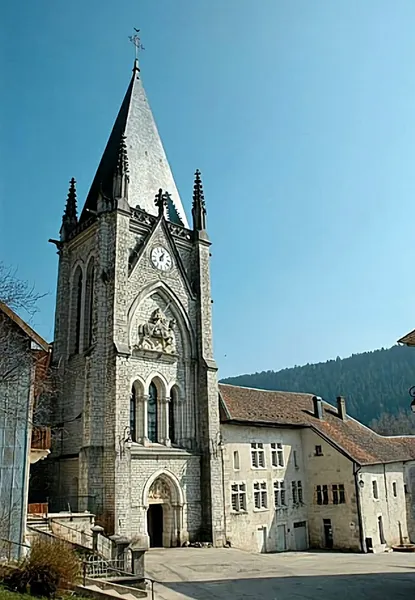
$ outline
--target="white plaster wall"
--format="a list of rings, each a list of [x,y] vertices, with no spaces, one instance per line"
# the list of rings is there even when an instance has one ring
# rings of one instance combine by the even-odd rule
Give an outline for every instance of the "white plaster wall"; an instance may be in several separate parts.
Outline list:
[[[406,504],[404,488],[404,474],[403,463],[390,463],[363,467],[359,473],[359,480],[363,481],[363,487],[359,486],[361,499],[364,534],[365,538],[372,537],[374,551],[382,551],[385,547],[380,540],[378,522],[378,517],[382,515],[384,534],[387,546],[400,543],[400,537],[406,538],[408,534],[406,512]],[[379,499],[373,498],[372,483],[375,478],[377,482]],[[392,483],[396,481],[397,497],[393,495]]]
[[[223,446],[225,523],[226,535],[232,546],[251,551],[259,551],[258,539],[261,535],[257,529],[266,527],[266,552],[272,552],[277,550],[277,525],[286,525],[286,550],[295,550],[293,522],[307,521],[307,508],[308,502],[305,492],[305,465],[302,455],[300,430],[281,428],[266,428],[230,425],[222,425],[221,429]],[[247,513],[236,513],[232,511],[231,500],[231,486],[232,482],[245,482],[247,493]],[[268,508],[259,510],[254,508],[253,482],[263,480],[267,481],[268,501]],[[287,508],[274,510],[274,481],[278,479],[285,479]],[[251,463],[251,442],[263,442],[265,452],[265,468],[252,468]],[[284,451],[284,468],[273,467],[271,461],[271,448],[270,443],[282,442]],[[304,505],[292,505],[291,482],[293,480],[302,482],[304,493]],[[233,454],[236,449],[239,453],[240,469],[236,472],[233,467]],[[298,468],[294,466],[293,453],[296,449]]]
[[[406,489],[406,499],[407,517],[408,535],[411,542],[415,544],[415,461],[410,461],[405,464],[404,469],[404,473]]]
[[[360,542],[358,517],[353,469],[353,462],[346,457],[312,430],[307,428],[302,430],[301,437],[303,445],[303,453],[307,468],[307,495],[309,502],[309,525],[311,546],[317,548],[325,548],[323,519],[330,519],[333,531],[333,548],[338,549],[348,549],[360,552]],[[332,491],[330,487],[334,484],[343,484],[345,488],[346,504],[332,504]],[[329,485],[329,505],[317,505],[316,485]],[[316,445],[322,446],[323,456],[316,456],[315,449]]]

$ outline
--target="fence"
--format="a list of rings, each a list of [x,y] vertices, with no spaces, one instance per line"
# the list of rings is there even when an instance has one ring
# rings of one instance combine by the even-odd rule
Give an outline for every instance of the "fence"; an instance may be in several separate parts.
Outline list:
[[[127,575],[131,577],[132,573],[131,571],[126,571],[126,567],[123,559],[116,559],[108,560],[96,554],[92,554],[83,564],[83,570],[84,582],[86,577],[95,578],[108,578],[110,577]]]

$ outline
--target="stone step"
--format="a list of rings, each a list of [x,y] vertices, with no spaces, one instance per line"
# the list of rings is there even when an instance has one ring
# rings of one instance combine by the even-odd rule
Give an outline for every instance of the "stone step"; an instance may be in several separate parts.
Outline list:
[[[125,596],[120,594],[115,590],[111,588],[102,589],[102,588],[96,585],[86,585],[84,590],[90,590],[95,592],[99,592],[104,595],[113,597],[118,598],[125,598]]]

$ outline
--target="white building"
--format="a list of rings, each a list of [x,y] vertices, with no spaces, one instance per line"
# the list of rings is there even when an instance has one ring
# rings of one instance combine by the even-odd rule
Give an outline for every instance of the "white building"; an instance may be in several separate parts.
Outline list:
[[[224,478],[225,533],[231,544],[244,549],[262,551],[301,550],[307,547],[345,549],[360,551],[381,551],[390,546],[408,541],[408,520],[412,528],[411,514],[407,518],[406,503],[411,504],[409,490],[405,488],[405,472],[415,451],[415,437],[383,437],[346,415],[345,398],[338,398],[337,409],[313,395],[284,392],[273,392],[220,384],[222,450]]]

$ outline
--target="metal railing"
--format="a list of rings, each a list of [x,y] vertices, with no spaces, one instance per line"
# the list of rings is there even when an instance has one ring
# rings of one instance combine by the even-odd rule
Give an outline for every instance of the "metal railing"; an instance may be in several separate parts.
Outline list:
[[[106,578],[113,575],[124,576],[128,576],[130,579],[134,574],[131,572],[124,570],[125,566],[124,559],[116,559],[108,560],[97,554],[91,554],[87,560],[83,561],[83,580],[85,585],[86,577],[95,578]]]

